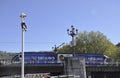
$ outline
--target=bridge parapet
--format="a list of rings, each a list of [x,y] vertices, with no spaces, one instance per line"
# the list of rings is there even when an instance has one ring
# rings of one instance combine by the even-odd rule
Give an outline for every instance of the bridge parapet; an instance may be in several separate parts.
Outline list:
[[[120,71],[120,66],[86,66],[86,68],[87,70],[85,71],[90,72],[109,72]]]
[[[118,61],[114,62],[107,62],[103,64],[101,64],[95,65],[97,64],[93,65],[95,64],[91,64],[89,65],[89,64],[85,66],[118,66],[120,65],[120,62],[116,62]],[[0,59],[0,65],[4,65],[13,64],[20,64],[20,61],[12,61],[11,63],[11,59]],[[33,62],[32,62],[29,64],[37,64]],[[38,62],[38,64],[39,64],[39,63]],[[61,62],[61,64],[62,64],[62,63]]]
[[[11,64],[11,59],[0,59],[0,65],[7,65]]]

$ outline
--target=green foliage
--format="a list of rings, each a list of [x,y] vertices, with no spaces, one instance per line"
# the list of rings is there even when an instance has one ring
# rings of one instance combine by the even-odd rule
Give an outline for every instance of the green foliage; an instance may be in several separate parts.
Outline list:
[[[101,54],[105,54],[113,58],[117,57],[116,56],[116,54],[115,54],[117,50],[115,45],[112,44],[107,38],[104,34],[98,31],[96,32],[93,31],[89,32],[86,31],[78,33],[76,41],[76,46],[74,48],[74,52],[77,53],[86,53]],[[73,48],[71,47],[67,44],[66,45],[59,49],[58,52],[71,52],[72,53],[73,52]]]
[[[114,56],[115,61],[116,59],[120,61],[120,44],[119,42],[116,46],[116,50],[114,54],[113,52]]]
[[[72,53],[72,49],[71,51],[72,48],[67,44],[62,47],[63,48],[58,49],[58,52],[63,53]]]
[[[4,59],[7,60],[8,59],[9,60],[13,58],[17,53],[13,53],[2,51],[0,51],[0,59]]]
[[[90,31],[92,32],[88,32],[84,31],[83,33],[79,33],[77,39],[77,43],[76,47],[80,49],[78,51],[85,53],[89,53],[100,54],[104,54],[106,52],[110,45],[113,45],[107,38],[105,35],[102,35],[104,34],[98,31],[96,32]]]

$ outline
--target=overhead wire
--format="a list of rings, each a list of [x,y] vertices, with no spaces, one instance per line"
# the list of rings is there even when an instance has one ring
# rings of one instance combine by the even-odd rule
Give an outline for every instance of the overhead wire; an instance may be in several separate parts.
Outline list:
[[[63,42],[23,42],[26,44],[52,44],[61,43]],[[17,41],[19,42],[0,42],[0,45],[5,44],[21,44],[21,42]]]

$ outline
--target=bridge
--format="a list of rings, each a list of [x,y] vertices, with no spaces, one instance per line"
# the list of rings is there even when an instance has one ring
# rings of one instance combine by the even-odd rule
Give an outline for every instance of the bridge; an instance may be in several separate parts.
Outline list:
[[[106,65],[104,66],[87,66],[86,69],[87,77],[91,76],[93,78],[120,78],[120,73],[119,75],[120,71],[120,65]]]
[[[87,78],[89,78],[91,75],[91,78],[120,78],[120,73],[119,75],[120,71],[120,65],[106,65],[102,66],[86,66],[86,70]],[[51,75],[63,75],[64,73],[64,66],[60,64],[50,64],[46,65],[25,65],[25,74],[32,73],[30,74],[39,73],[51,73]],[[19,64],[12,64],[8,65],[0,65],[0,77],[10,75],[20,75],[21,71],[21,65]]]
[[[45,65],[25,65],[25,74],[26,74],[30,73],[28,74],[41,73],[51,73],[51,75],[58,75],[63,74],[64,70],[63,65],[59,64],[49,64]],[[12,64],[8,65],[0,65],[0,77],[10,75],[20,75],[21,73],[21,65],[19,64]]]
[[[120,63],[116,62],[116,63],[111,62],[111,63],[103,65],[88,65],[84,68],[86,68],[86,72],[87,78],[120,78],[120,73],[119,75],[120,71]],[[54,75],[52,76],[59,75],[63,75],[65,71],[65,65],[61,63],[56,63],[52,64],[25,64],[25,74],[29,74],[44,73],[50,73],[50,75]],[[20,75],[21,73],[21,64],[19,63],[14,64],[9,61],[4,61],[6,60],[0,62],[1,63],[0,68],[0,77],[12,75]],[[77,66],[78,65],[77,62],[79,61],[76,61]]]

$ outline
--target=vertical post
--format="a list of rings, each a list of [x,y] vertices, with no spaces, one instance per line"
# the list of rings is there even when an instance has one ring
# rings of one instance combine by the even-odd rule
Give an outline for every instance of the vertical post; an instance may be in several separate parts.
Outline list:
[[[21,21],[22,34],[22,49],[21,47],[22,55],[22,60],[21,63],[22,61],[21,68],[21,78],[24,78],[24,32],[26,31],[27,27],[24,20],[25,20],[26,14],[23,13],[20,15],[21,19],[22,23]]]
[[[21,78],[24,78],[24,30],[22,30],[22,65],[21,74]]]
[[[75,40],[73,35],[72,38],[72,45],[73,51],[73,55],[75,55]]]

